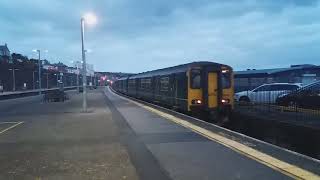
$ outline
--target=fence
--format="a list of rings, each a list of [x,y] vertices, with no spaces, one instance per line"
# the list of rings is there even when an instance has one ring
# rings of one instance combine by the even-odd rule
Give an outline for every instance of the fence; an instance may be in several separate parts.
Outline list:
[[[297,123],[319,126],[320,128],[320,82],[316,82],[307,86],[299,88],[295,90],[282,90],[274,91],[276,90],[256,91],[247,91],[236,93],[235,99],[236,99],[235,107],[235,111],[249,116],[255,116],[259,118],[281,121],[294,121]]]

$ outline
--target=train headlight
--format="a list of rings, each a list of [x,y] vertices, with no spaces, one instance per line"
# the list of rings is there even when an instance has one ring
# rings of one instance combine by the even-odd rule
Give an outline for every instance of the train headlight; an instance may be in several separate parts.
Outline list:
[[[194,99],[193,101],[192,99],[192,104],[202,104],[202,101],[199,99]]]
[[[230,102],[230,100],[228,99],[223,99],[221,100],[222,104],[229,104]]]
[[[228,73],[230,71],[228,69],[224,69],[220,72],[224,73]]]

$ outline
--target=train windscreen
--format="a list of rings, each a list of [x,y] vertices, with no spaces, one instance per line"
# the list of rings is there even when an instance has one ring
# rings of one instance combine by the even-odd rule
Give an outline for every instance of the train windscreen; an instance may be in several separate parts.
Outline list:
[[[222,87],[223,89],[227,89],[231,87],[231,75],[230,71],[226,70],[222,70],[221,77]]]

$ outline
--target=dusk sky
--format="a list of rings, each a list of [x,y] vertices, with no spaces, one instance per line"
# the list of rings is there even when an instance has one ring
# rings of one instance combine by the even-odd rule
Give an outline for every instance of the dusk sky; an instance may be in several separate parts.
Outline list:
[[[70,66],[70,61],[81,60],[80,27],[80,17],[87,12],[94,12],[98,18],[98,22],[95,26],[87,27],[85,40],[86,48],[92,50],[87,56],[88,63],[94,64],[95,69],[101,71],[141,72],[196,61],[212,61],[230,65],[236,70],[255,68],[287,67],[292,64],[315,64],[320,65],[320,2],[308,0],[237,0],[226,1],[222,0],[136,0],[81,0],[77,1],[57,0],[0,0],[0,44],[7,43],[11,51],[23,54],[30,58],[36,57],[32,50],[37,48],[50,51],[42,56],[52,62],[62,61]]]

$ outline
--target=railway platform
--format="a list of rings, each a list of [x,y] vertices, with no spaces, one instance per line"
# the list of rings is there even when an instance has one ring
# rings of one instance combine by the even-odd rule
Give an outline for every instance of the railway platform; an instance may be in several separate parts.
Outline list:
[[[231,179],[319,179],[320,171],[320,161],[295,153],[196,119],[176,112],[118,95],[108,89],[88,90],[88,113],[82,113],[82,95],[73,91],[69,91],[70,100],[63,102],[52,102],[44,103],[39,96],[34,96],[0,101],[0,179],[67,179],[109,179],[113,180],[126,179],[158,180]]]
[[[107,89],[105,93],[107,98],[107,103],[112,112],[112,116],[120,125],[122,130],[125,134],[128,149],[133,149],[131,156],[134,162],[142,165],[141,168],[137,168],[138,172],[142,177],[151,178],[154,173],[159,175],[153,176],[157,179],[163,179],[164,176],[170,179],[292,179],[319,179],[320,170],[319,161],[275,146],[222,128],[185,115],[181,114],[150,104],[133,100],[114,93],[111,89]],[[149,174],[148,168],[157,169],[157,173],[155,172]],[[141,149],[139,154],[136,148]],[[148,158],[140,158],[148,156]]]

